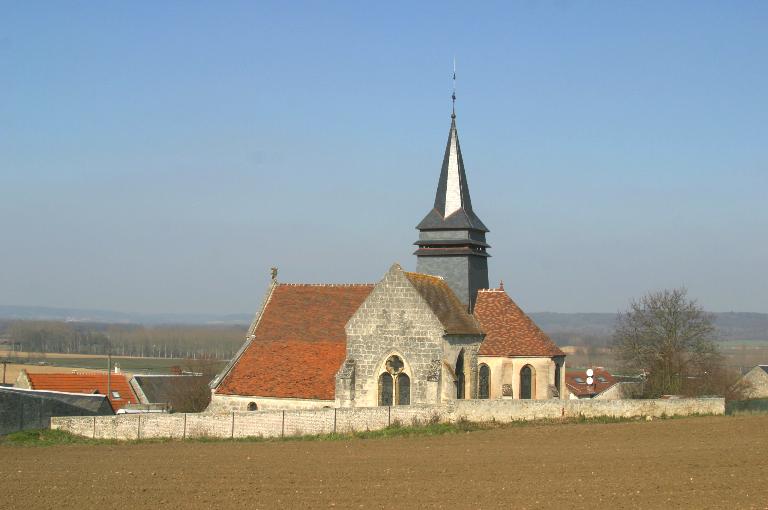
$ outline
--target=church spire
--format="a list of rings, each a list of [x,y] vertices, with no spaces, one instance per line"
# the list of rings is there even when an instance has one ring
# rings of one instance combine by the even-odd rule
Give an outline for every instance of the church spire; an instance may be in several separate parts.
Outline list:
[[[454,63],[451,123],[433,208],[418,225],[419,240],[414,243],[419,247],[414,253],[417,257],[417,272],[442,276],[457,296],[467,307],[470,314],[473,310],[477,290],[489,288],[487,261],[488,256],[485,235],[488,230],[473,211],[465,169],[456,126],[455,101],[455,67]]]
[[[433,208],[416,228],[421,229],[443,229],[464,228],[486,232],[489,231],[474,212],[472,206],[467,178],[460,146],[456,123],[455,113],[452,113],[449,133]]]

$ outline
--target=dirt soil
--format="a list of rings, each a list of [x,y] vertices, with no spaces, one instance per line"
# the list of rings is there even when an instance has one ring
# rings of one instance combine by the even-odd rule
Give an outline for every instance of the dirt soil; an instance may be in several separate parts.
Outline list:
[[[540,425],[430,437],[331,441],[303,441],[260,443],[181,443],[59,446],[51,447],[0,447],[0,492],[3,508],[156,508],[160,503],[172,508],[460,508],[768,508],[768,416],[751,416],[695,418],[614,424]]]

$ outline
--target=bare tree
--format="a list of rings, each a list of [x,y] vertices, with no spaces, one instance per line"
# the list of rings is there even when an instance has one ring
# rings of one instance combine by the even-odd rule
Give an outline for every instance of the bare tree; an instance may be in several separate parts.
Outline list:
[[[710,394],[716,390],[715,379],[721,379],[723,360],[714,341],[715,329],[712,316],[702,310],[695,300],[688,299],[685,288],[651,293],[630,304],[629,310],[619,315],[612,345],[615,355],[626,368],[641,371],[646,375],[645,397],[655,397],[665,394]]]

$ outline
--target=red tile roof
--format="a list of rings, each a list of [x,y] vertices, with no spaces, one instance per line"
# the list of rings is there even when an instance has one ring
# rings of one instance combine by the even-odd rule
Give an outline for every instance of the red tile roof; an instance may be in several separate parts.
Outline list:
[[[446,333],[451,334],[481,335],[483,333],[474,317],[468,313],[465,305],[460,302],[458,298],[443,279],[439,277],[419,273],[405,272],[406,277],[428,304],[443,326]]]
[[[586,369],[566,369],[565,378],[566,385],[569,391],[578,397],[589,397],[597,394],[609,388],[618,382],[606,369],[599,367],[593,369],[594,385],[586,385],[587,376]]]
[[[514,302],[504,290],[498,289],[478,290],[474,313],[486,336],[480,348],[479,354],[493,356],[563,356],[564,354],[557,346]]]
[[[276,284],[260,317],[252,340],[216,389],[218,394],[331,400],[335,399],[335,375],[345,359],[346,349],[345,325],[371,292],[373,285],[320,285]]]
[[[128,379],[124,374],[111,374],[110,381],[110,391],[118,393],[120,398],[116,398],[111,394],[107,394],[107,373],[27,373],[31,389],[38,390],[60,391],[73,393],[100,394],[107,396],[114,411],[119,410],[129,403],[139,403],[129,384]]]

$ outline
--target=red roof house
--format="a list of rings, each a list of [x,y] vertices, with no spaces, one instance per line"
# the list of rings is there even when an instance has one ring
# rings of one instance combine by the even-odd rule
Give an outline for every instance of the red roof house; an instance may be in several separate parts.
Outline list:
[[[129,384],[128,378],[123,374],[111,374],[108,393],[107,373],[101,372],[47,373],[29,373],[22,369],[15,384],[16,387],[38,390],[59,391],[63,392],[106,395],[114,411],[121,409],[127,404],[137,404],[138,400]]]
[[[571,394],[578,398],[591,398],[613,386],[618,382],[608,371],[601,367],[593,368],[593,384],[588,384],[588,377],[586,373],[586,369],[567,369],[565,375],[566,385]]]

